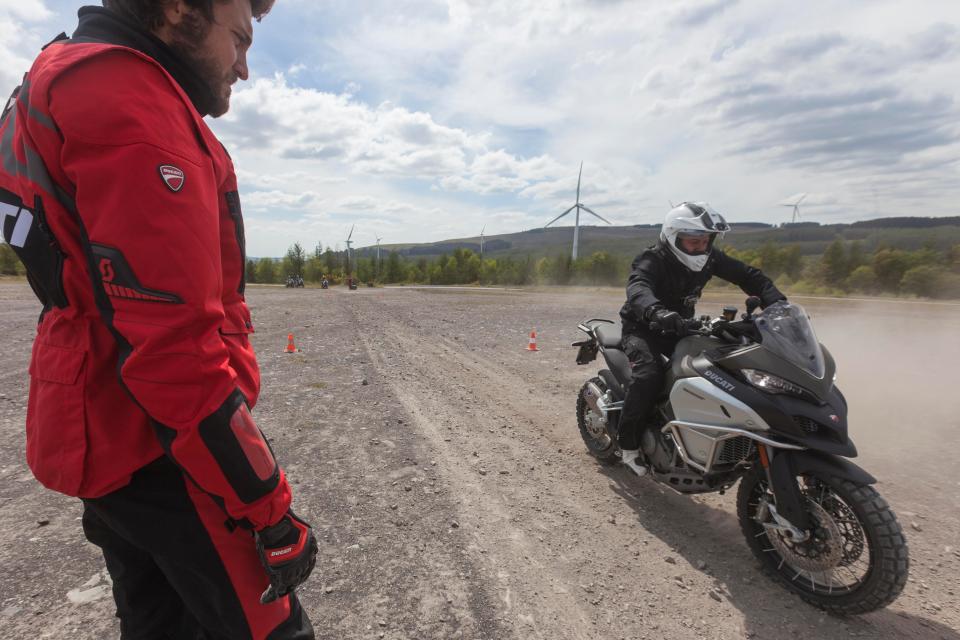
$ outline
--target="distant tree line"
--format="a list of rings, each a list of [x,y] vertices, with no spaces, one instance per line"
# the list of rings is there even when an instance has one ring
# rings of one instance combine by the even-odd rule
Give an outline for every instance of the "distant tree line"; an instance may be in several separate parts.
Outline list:
[[[265,258],[247,261],[248,282],[282,283],[288,275],[301,274],[307,282],[317,283],[325,276],[334,284],[341,283],[350,272],[361,281],[384,284],[415,283],[441,285],[479,284],[484,285],[557,285],[624,286],[633,258],[602,251],[574,260],[569,255],[483,258],[468,248],[459,248],[435,258],[404,256],[397,252],[384,250],[379,261],[373,256],[353,254],[353,264],[347,265],[347,253],[317,246],[309,256],[297,242],[282,259]],[[756,248],[740,250],[730,245],[723,247],[726,253],[762,270],[787,292],[826,295],[867,294],[872,295],[885,294],[960,299],[960,243],[944,251],[928,247],[912,251],[881,246],[871,253],[866,252],[859,241],[837,240],[828,245],[822,256],[803,256],[799,245],[768,242]]]
[[[459,248],[433,259],[422,256],[403,256],[396,252],[383,250],[379,261],[374,254],[354,252],[349,265],[346,252],[318,245],[308,254],[299,243],[294,243],[282,259],[267,258],[249,259],[246,266],[247,282],[282,285],[288,275],[301,275],[308,283],[319,283],[325,276],[333,284],[342,283],[350,273],[361,281],[384,284],[415,283],[446,285],[456,284],[624,286],[633,257],[601,251],[573,261],[568,254],[541,257],[482,257],[468,248]],[[803,256],[799,245],[768,242],[756,248],[739,250],[730,244],[723,248],[726,253],[762,270],[788,293],[826,295],[855,294],[917,296],[941,299],[960,299],[960,243],[943,250],[928,246],[914,250],[901,249],[882,244],[870,253],[857,241],[846,241],[838,238],[828,245],[821,256]],[[8,244],[0,243],[0,275],[24,275],[22,264]]]
[[[960,243],[943,251],[928,247],[915,250],[898,249],[882,245],[871,253],[865,252],[858,241],[846,242],[838,238],[830,244],[821,256],[801,259],[799,248],[795,245],[778,246],[768,243],[755,250],[743,251],[728,248],[727,253],[763,270],[784,290],[799,293],[830,295],[863,294],[873,295],[886,294],[946,299],[960,298]]]
[[[346,252],[318,248],[308,257],[299,244],[294,244],[282,259],[264,258],[247,260],[247,282],[273,284],[282,284],[288,275],[301,274],[306,282],[317,283],[325,277],[333,284],[341,283],[351,273],[362,282],[374,282],[382,284],[415,283],[443,285],[463,284],[508,285],[552,284],[559,285],[610,285],[625,281],[629,268],[628,259],[601,251],[575,261],[568,256],[510,258],[482,258],[471,249],[459,248],[431,260],[426,257],[406,257],[395,251],[383,251],[379,261],[373,256],[353,257],[353,263],[348,268]]]

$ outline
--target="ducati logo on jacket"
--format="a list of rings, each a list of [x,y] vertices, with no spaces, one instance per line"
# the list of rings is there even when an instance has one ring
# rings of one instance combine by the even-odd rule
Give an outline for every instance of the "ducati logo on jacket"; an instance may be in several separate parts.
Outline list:
[[[169,189],[175,193],[181,190],[185,181],[185,175],[183,171],[177,167],[170,165],[160,165],[159,170],[160,174],[164,182]]]

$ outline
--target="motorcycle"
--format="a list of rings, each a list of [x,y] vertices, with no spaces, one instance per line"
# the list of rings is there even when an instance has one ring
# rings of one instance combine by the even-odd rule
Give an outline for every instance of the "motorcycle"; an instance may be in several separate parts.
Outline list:
[[[717,492],[722,495],[739,481],[736,515],[749,548],[769,576],[811,604],[838,615],[861,614],[887,606],[901,593],[908,579],[909,557],[905,537],[893,511],[873,486],[877,479],[848,460],[858,453],[848,434],[846,400],[836,386],[836,365],[828,350],[818,342],[807,314],[800,305],[780,301],[755,314],[761,300],[751,297],[739,321],[736,308],[726,306],[721,317],[685,320],[687,336],[680,339],[671,359],[663,358],[667,380],[652,422],[641,437],[641,451],[652,479],[682,494]],[[602,354],[607,366],[581,387],[576,405],[578,428],[590,454],[609,465],[620,459],[617,443],[619,416],[631,377],[631,365],[621,346],[621,328],[609,320],[590,319],[577,326],[589,338],[578,343],[577,364],[586,365]]]

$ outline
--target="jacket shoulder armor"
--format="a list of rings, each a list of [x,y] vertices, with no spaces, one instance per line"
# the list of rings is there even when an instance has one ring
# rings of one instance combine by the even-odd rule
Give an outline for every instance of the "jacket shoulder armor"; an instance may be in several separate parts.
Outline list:
[[[50,112],[65,137],[103,146],[147,144],[168,150],[196,163],[201,162],[201,147],[198,141],[195,118],[199,117],[178,85],[157,63],[138,52],[123,47],[85,44],[65,44],[49,48],[57,51],[52,55],[64,58],[65,64],[47,64],[35,82],[35,89],[47,84]]]

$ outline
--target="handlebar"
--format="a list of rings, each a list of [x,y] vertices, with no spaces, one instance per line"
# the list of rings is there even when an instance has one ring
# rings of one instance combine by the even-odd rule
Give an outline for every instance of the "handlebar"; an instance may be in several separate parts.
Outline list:
[[[740,342],[746,337],[752,342],[758,340],[752,318],[739,321],[729,321],[719,317],[713,321],[694,318],[683,320],[684,330],[680,337],[693,335],[712,336],[728,342]],[[652,331],[662,331],[658,322],[651,322],[649,326]]]
[[[691,334],[708,335],[712,334],[710,329],[704,330],[703,323],[700,319],[693,318],[693,319],[683,319],[684,332],[683,335],[693,335]],[[648,326],[653,331],[661,331],[661,333],[665,334],[668,332],[662,331],[661,325],[655,321],[651,321]]]

